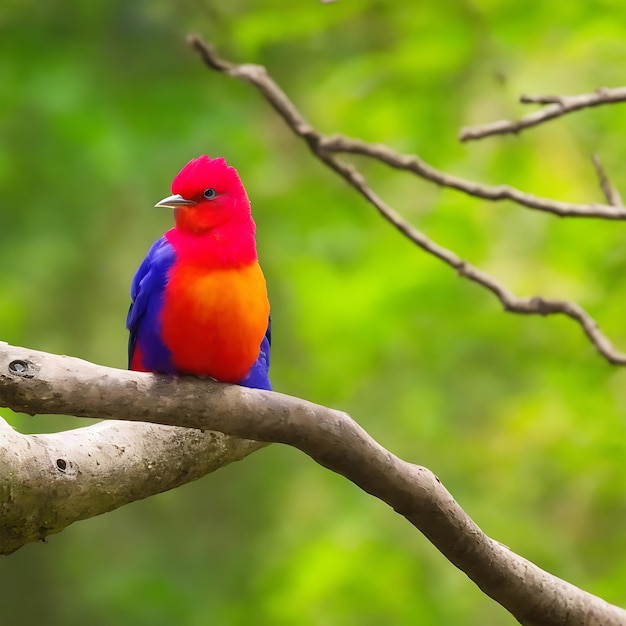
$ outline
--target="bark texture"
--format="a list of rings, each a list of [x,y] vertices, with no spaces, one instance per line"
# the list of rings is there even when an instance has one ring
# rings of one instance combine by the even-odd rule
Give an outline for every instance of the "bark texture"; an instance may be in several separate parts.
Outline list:
[[[57,533],[76,521],[96,516],[137,500],[177,487],[243,458],[265,444],[231,437],[215,432],[144,423],[103,422],[76,430],[44,435],[24,435],[16,432],[0,417],[0,554],[8,555],[29,542],[45,539],[48,535]]]
[[[279,442],[297,447],[326,468],[341,474],[365,491],[383,500],[424,534],[453,563],[467,574],[483,591],[510,611],[521,623],[529,625],[626,625],[626,612],[546,572],[483,533],[428,468],[402,461],[377,443],[346,414],[286,395],[191,379],[176,379],[98,366],[78,359],[48,354],[0,343],[0,405],[28,413],[55,413],[157,423],[163,425],[107,423],[60,434],[24,437],[5,426],[1,431],[0,460],[1,525],[0,546],[4,554],[73,522],[183,483],[253,451],[264,442]],[[245,441],[181,427],[217,431]],[[214,459],[203,458],[209,450]]]

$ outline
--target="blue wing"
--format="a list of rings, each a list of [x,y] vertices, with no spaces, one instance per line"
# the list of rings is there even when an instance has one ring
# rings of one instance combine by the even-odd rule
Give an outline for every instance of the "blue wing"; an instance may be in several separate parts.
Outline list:
[[[175,253],[171,245],[163,236],[162,237],[154,243],[134,276],[131,287],[131,303],[127,317],[126,327],[130,332],[128,350],[129,368],[171,374],[176,374],[169,351],[160,337],[160,312],[163,305],[163,297],[169,271],[175,260]]]
[[[259,355],[256,361],[247,375],[239,384],[243,386],[268,390],[273,390],[269,378],[270,357],[271,335],[271,315],[268,320],[268,326],[260,347]]]
[[[131,287],[131,304],[128,312],[126,326],[130,333],[128,349],[129,369],[157,372],[172,375],[178,374],[172,362],[171,355],[161,338],[160,331],[161,327],[160,314],[163,304],[163,297],[168,278],[168,273],[176,258],[174,249],[164,236],[154,243],[134,276]],[[243,386],[271,390],[269,376],[271,333],[271,316],[265,335],[260,346],[259,356],[247,375],[239,384]]]

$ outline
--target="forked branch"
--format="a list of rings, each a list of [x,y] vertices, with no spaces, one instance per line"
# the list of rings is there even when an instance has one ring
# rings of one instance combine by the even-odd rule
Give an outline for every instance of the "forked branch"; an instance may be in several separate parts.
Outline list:
[[[481,139],[495,135],[516,134],[524,130],[544,123],[554,119],[585,108],[589,108],[607,104],[613,104],[626,101],[626,86],[616,88],[600,88],[591,93],[573,95],[569,96],[551,95],[534,96],[522,95],[519,100],[523,104],[538,104],[546,106],[517,120],[502,120],[464,128],[460,131],[459,139],[464,142]]]
[[[197,36],[189,36],[189,42],[199,53],[210,68],[254,85],[294,133],[305,140],[314,155],[340,176],[378,210],[381,215],[398,230],[423,250],[456,270],[458,274],[492,292],[500,301],[506,311],[527,315],[564,315],[577,322],[600,354],[612,364],[626,365],[626,354],[616,350],[596,322],[580,305],[568,301],[538,297],[524,298],[516,296],[496,279],[435,242],[408,222],[373,191],[357,168],[337,158],[334,153],[352,153],[371,157],[398,169],[406,170],[437,184],[454,188],[474,196],[496,201],[507,199],[529,207],[563,216],[600,217],[611,219],[626,219],[626,211],[623,207],[600,204],[580,205],[540,198],[508,186],[492,187],[460,179],[435,169],[416,156],[399,154],[384,145],[372,144],[340,135],[327,136],[315,130],[304,118],[284,92],[269,75],[263,66],[248,64],[234,64],[219,57],[212,48]]]
[[[550,574],[488,537],[456,502],[434,474],[426,468],[403,461],[377,443],[347,414],[284,395],[188,378],[172,378],[99,366],[74,358],[58,356],[0,343],[0,405],[28,413],[61,413],[79,416],[141,421],[186,428],[218,431],[230,436],[265,442],[279,442],[298,448],[321,465],[344,476],[365,491],[385,502],[424,534],[450,561],[469,576],[484,592],[511,612],[523,624],[609,626],[626,623],[626,612]],[[14,511],[29,513],[29,527],[39,524],[45,529],[49,519],[71,521],[67,513],[72,495],[79,494],[80,512],[85,516],[84,470],[101,463],[110,470],[109,457],[118,458],[126,439],[101,441],[99,446],[81,450],[81,445],[67,445],[59,458],[58,444],[51,457],[46,447],[15,452],[5,438],[0,438],[0,491],[10,506],[0,507],[0,529],[12,527],[12,549],[23,526]],[[100,470],[92,502],[109,489],[117,490],[120,472]],[[33,507],[33,494],[57,493],[61,484],[61,498],[48,497],[44,508]],[[184,477],[185,464],[180,465],[181,446],[172,445],[171,462]],[[61,441],[80,440],[90,428],[56,435]],[[168,475],[168,455],[164,455],[158,470],[151,475],[152,483],[162,470]],[[25,466],[40,468],[25,481]],[[201,440],[208,434],[190,430],[190,437]],[[242,455],[258,444],[244,443]],[[129,502],[136,498],[130,490],[126,495]]]

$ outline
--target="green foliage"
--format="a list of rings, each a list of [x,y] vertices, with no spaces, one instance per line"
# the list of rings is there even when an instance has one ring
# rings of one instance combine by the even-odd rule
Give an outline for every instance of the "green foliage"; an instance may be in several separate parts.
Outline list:
[[[510,0],[483,2],[271,2],[78,1],[71,4],[5,1],[0,22],[0,339],[124,368],[126,344],[124,325],[131,276],[152,241],[171,224],[170,214],[150,207],[168,192],[171,178],[188,159],[203,152],[225,155],[238,168],[252,198],[274,315],[273,381],[278,390],[350,411],[381,443],[405,459],[431,467],[476,521],[492,536],[556,574],[615,603],[626,603],[623,460],[626,454],[626,371],[605,364],[572,321],[562,318],[522,318],[503,313],[490,294],[466,282],[404,240],[351,190],[310,157],[253,89],[207,71],[184,43],[185,33],[197,30],[233,60],[265,64],[314,125],[326,132],[342,132],[418,154],[443,170],[491,184],[509,183],[538,194],[579,202],[601,198],[588,155],[597,150],[618,187],[623,181],[625,108],[618,106],[585,112],[514,137],[461,146],[456,138],[460,126],[526,113],[515,101],[519,93],[575,93],[623,83],[626,31],[620,2],[524,4]],[[44,545],[30,545],[0,563],[2,615],[7,624],[171,625],[240,624],[304,625],[457,624],[489,626],[515,623],[392,511],[295,451],[273,446],[194,484],[74,526]],[[371,183],[393,207],[438,241],[499,278],[519,294],[573,298],[588,309],[617,344],[626,347],[625,306],[626,235],[623,224],[586,220],[560,220],[509,204],[490,205],[363,162]],[[18,429],[31,432],[82,426],[75,418],[9,416]]]

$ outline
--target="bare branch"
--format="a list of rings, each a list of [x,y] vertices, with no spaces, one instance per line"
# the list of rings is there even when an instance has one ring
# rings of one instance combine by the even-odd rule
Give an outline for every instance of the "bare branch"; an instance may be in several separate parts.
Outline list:
[[[626,612],[547,573],[484,534],[455,501],[431,470],[402,461],[378,444],[346,414],[285,395],[189,378],[177,379],[104,367],[73,358],[58,356],[0,343],[0,405],[29,413],[63,413],[77,416],[149,421],[164,425],[221,431],[227,435],[266,442],[280,442],[300,449],[321,465],[346,477],[360,488],[387,503],[424,534],[453,563],[467,574],[483,591],[510,611],[523,625],[616,625],[626,623]],[[45,535],[49,515],[56,519],[82,488],[83,471],[103,461],[111,469],[106,456],[120,457],[111,440],[103,448],[95,447],[82,451],[69,440],[83,441],[80,430],[47,437],[57,439],[51,456],[47,446],[11,454],[10,441],[1,448],[3,505],[0,509],[0,527],[6,527],[15,509],[33,511],[31,525],[40,524]],[[58,489],[59,484],[63,485],[56,497],[47,499],[45,510],[33,507],[32,494]],[[113,473],[99,471],[100,493],[111,487],[118,477],[118,466]],[[159,441],[157,430],[153,439],[145,446],[168,446],[171,436]],[[166,462],[151,477],[152,481],[168,468]],[[21,468],[37,467],[31,475]],[[170,459],[174,459],[180,448],[175,447]],[[116,445],[127,446],[126,438]]]
[[[41,540],[64,529],[74,522],[107,512],[134,501],[177,487],[242,458],[267,444],[234,438],[220,433],[145,423],[104,422],[88,427],[61,433],[33,435],[19,434],[0,417],[0,496],[2,504],[0,515],[0,555],[8,555],[30,542]]]
[[[554,214],[560,217],[587,217],[621,220],[626,218],[626,209],[597,203],[587,204],[578,204],[542,198],[507,185],[491,186],[465,180],[438,170],[434,168],[415,155],[402,155],[381,144],[370,144],[358,139],[350,138],[340,135],[334,135],[330,137],[320,137],[322,148],[331,152],[360,154],[379,160],[394,168],[409,171],[420,177],[444,187],[452,188],[472,196],[491,201],[508,200],[533,209]]]
[[[471,196],[494,201],[508,200],[529,208],[554,214],[561,217],[582,217],[621,220],[626,219],[626,209],[597,203],[587,204],[570,203],[544,198],[527,193],[507,185],[490,186],[462,179],[436,169],[415,155],[402,155],[383,145],[367,143],[361,140],[340,135],[326,136],[313,129],[282,90],[268,74],[263,66],[248,64],[234,64],[219,57],[210,45],[206,44],[199,36],[188,36],[189,44],[198,51],[204,61],[210,68],[254,85],[294,132],[306,140],[315,154],[321,159],[324,152],[329,159],[324,161],[332,168],[330,153],[354,153],[377,159],[394,168],[410,171],[419,177],[444,187],[452,188]]]
[[[596,153],[592,155],[592,160],[598,179],[601,188],[608,203],[613,206],[623,207],[623,203],[619,192],[613,185],[609,179],[602,165],[599,157]]]
[[[577,303],[538,297],[521,298],[514,295],[494,278],[433,241],[405,220],[389,206],[368,186],[364,177],[355,167],[336,158],[332,152],[355,153],[375,158],[395,168],[407,170],[436,183],[461,190],[472,195],[492,200],[510,199],[530,207],[565,215],[604,217],[612,219],[626,218],[626,209],[605,205],[577,205],[542,199],[507,186],[491,187],[465,181],[436,170],[416,156],[398,154],[383,145],[376,145],[338,135],[326,136],[312,128],[281,89],[262,66],[245,64],[237,65],[222,59],[197,36],[189,36],[189,42],[200,54],[209,67],[255,86],[294,132],[306,140],[313,154],[338,174],[378,210],[381,215],[399,231],[426,252],[436,257],[457,271],[459,275],[491,291],[500,301],[506,311],[521,314],[536,314],[540,315],[563,314],[576,321],[602,356],[613,364],[626,365],[626,354],[616,350],[608,338],[601,332],[596,321]]]
[[[576,111],[601,105],[618,103],[626,100],[626,87],[612,88],[600,88],[591,93],[567,96],[548,95],[536,96],[521,95],[520,102],[524,104],[537,104],[548,105],[544,108],[527,115],[516,121],[501,120],[481,125],[466,127],[461,130],[459,136],[460,141],[464,142],[476,140],[495,135],[516,134],[524,130]]]

